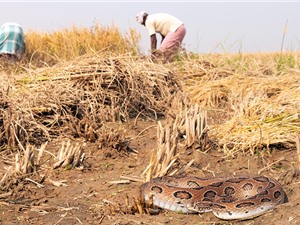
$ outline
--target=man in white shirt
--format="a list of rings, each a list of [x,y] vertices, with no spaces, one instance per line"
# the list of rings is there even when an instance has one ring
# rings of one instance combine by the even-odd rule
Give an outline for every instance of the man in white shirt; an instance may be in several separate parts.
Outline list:
[[[168,61],[179,49],[181,45],[186,33],[186,29],[182,21],[171,15],[165,13],[149,14],[146,11],[142,11],[136,15],[136,19],[138,22],[146,27],[149,33],[151,41],[151,50],[152,56],[156,56],[160,53],[157,50],[157,42],[156,33],[159,33],[161,35],[162,39],[159,50],[166,59]]]

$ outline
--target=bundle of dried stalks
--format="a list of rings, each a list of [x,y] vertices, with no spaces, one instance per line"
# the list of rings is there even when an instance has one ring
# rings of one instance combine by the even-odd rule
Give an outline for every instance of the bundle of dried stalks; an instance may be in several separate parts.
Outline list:
[[[188,148],[191,147],[196,144],[203,150],[204,150],[207,145],[208,139],[208,134],[207,115],[207,111],[202,111],[199,105],[194,105],[189,108],[185,110],[184,115],[185,113],[185,125],[186,141],[186,145]]]
[[[193,164],[194,160],[192,160],[180,169],[178,167],[175,163],[178,159],[179,155],[177,151],[178,149],[178,144],[181,134],[185,134],[186,136],[184,146],[184,148],[189,148],[196,144],[201,146],[201,147],[205,148],[207,143],[208,138],[207,133],[208,130],[207,125],[207,115],[205,111],[202,111],[198,105],[192,105],[184,110],[177,114],[176,118],[169,121],[165,127],[162,126],[161,122],[158,122],[157,137],[158,143],[157,150],[153,152],[149,164],[145,170],[142,174],[146,181],[149,181],[151,178],[161,176],[167,175],[182,174]]]
[[[37,150],[34,146],[27,144],[25,150],[22,146],[22,154],[20,154],[20,152],[16,153],[15,156],[14,166],[10,166],[6,168],[6,172],[2,178],[0,182],[0,186],[3,186],[5,183],[10,181],[11,177],[16,176],[16,177],[25,175],[30,174],[31,174],[36,171],[37,166],[42,166],[39,164],[41,164],[40,160],[44,152],[47,143],[45,143],[38,149]],[[38,156],[36,160],[35,161],[35,156],[34,152],[38,150]]]
[[[199,104],[191,104],[189,99],[186,94],[180,93],[175,95],[174,100],[170,109],[167,115],[179,121],[178,124],[178,128],[180,133],[179,135],[185,139],[185,143],[181,143],[187,148],[199,148],[204,151],[207,150],[208,144],[208,129],[209,131],[207,120],[207,111],[202,108]]]
[[[16,154],[15,171],[17,173],[21,173],[25,174],[32,173],[34,170],[35,165],[34,160],[34,156],[33,147],[28,145],[27,144],[26,149],[22,158],[19,158],[19,153]]]
[[[68,140],[66,144],[64,140],[62,143],[62,146],[56,158],[58,160],[57,161],[53,166],[54,169],[61,167],[69,169],[73,168],[78,167],[82,164],[83,160],[84,160],[85,154],[82,149],[85,145],[85,143],[83,144],[76,143],[75,146],[72,146],[70,140]]]
[[[157,133],[158,143],[157,150],[153,152],[149,164],[145,170],[142,174],[146,181],[148,181],[154,177],[162,176],[168,174],[170,175],[178,173],[178,169],[172,170],[171,172],[171,168],[176,161],[178,157],[177,153],[178,131],[179,120],[175,120],[172,127],[172,125],[167,125],[165,129],[159,120],[158,124]]]

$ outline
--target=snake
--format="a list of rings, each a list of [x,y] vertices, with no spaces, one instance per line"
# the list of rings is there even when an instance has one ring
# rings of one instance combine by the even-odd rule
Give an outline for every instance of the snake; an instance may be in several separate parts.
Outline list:
[[[260,175],[252,176],[213,177],[206,177],[182,176],[163,176],[154,178],[147,182],[143,183],[140,187],[140,196],[142,201],[163,209],[184,213],[200,213],[211,212],[220,219],[225,220],[242,220],[256,217],[288,201],[287,196],[283,188],[278,181],[269,177]]]

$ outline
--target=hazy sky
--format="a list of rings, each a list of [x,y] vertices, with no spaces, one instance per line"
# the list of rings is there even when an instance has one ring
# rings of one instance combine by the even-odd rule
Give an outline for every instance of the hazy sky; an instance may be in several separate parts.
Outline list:
[[[284,41],[284,49],[288,51],[300,51],[300,2],[284,1],[280,2],[270,1],[257,2],[253,1],[137,1],[122,1],[14,1],[0,2],[0,24],[7,22],[16,22],[22,25],[26,33],[28,30],[48,32],[65,28],[75,25],[79,27],[90,27],[96,22],[106,26],[114,25],[120,28],[122,32],[128,31],[129,27],[134,28],[141,33],[142,39],[139,45],[144,51],[148,51],[150,47],[150,40],[146,28],[135,21],[135,16],[139,11],[144,10],[150,14],[152,13],[163,12],[171,14],[182,20],[186,24],[187,32],[184,42],[184,47],[192,51],[201,53],[218,52],[261,52],[280,51],[284,31],[284,27],[287,21],[287,30]]]

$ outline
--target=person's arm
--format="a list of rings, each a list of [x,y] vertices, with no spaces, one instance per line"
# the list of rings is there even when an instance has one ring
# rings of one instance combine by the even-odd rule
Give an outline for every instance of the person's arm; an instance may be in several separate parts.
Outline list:
[[[162,39],[161,42],[162,43],[165,37],[165,36],[161,34]]]
[[[154,34],[150,36],[151,42],[151,53],[154,53],[156,50],[157,45],[157,41],[156,34]]]

